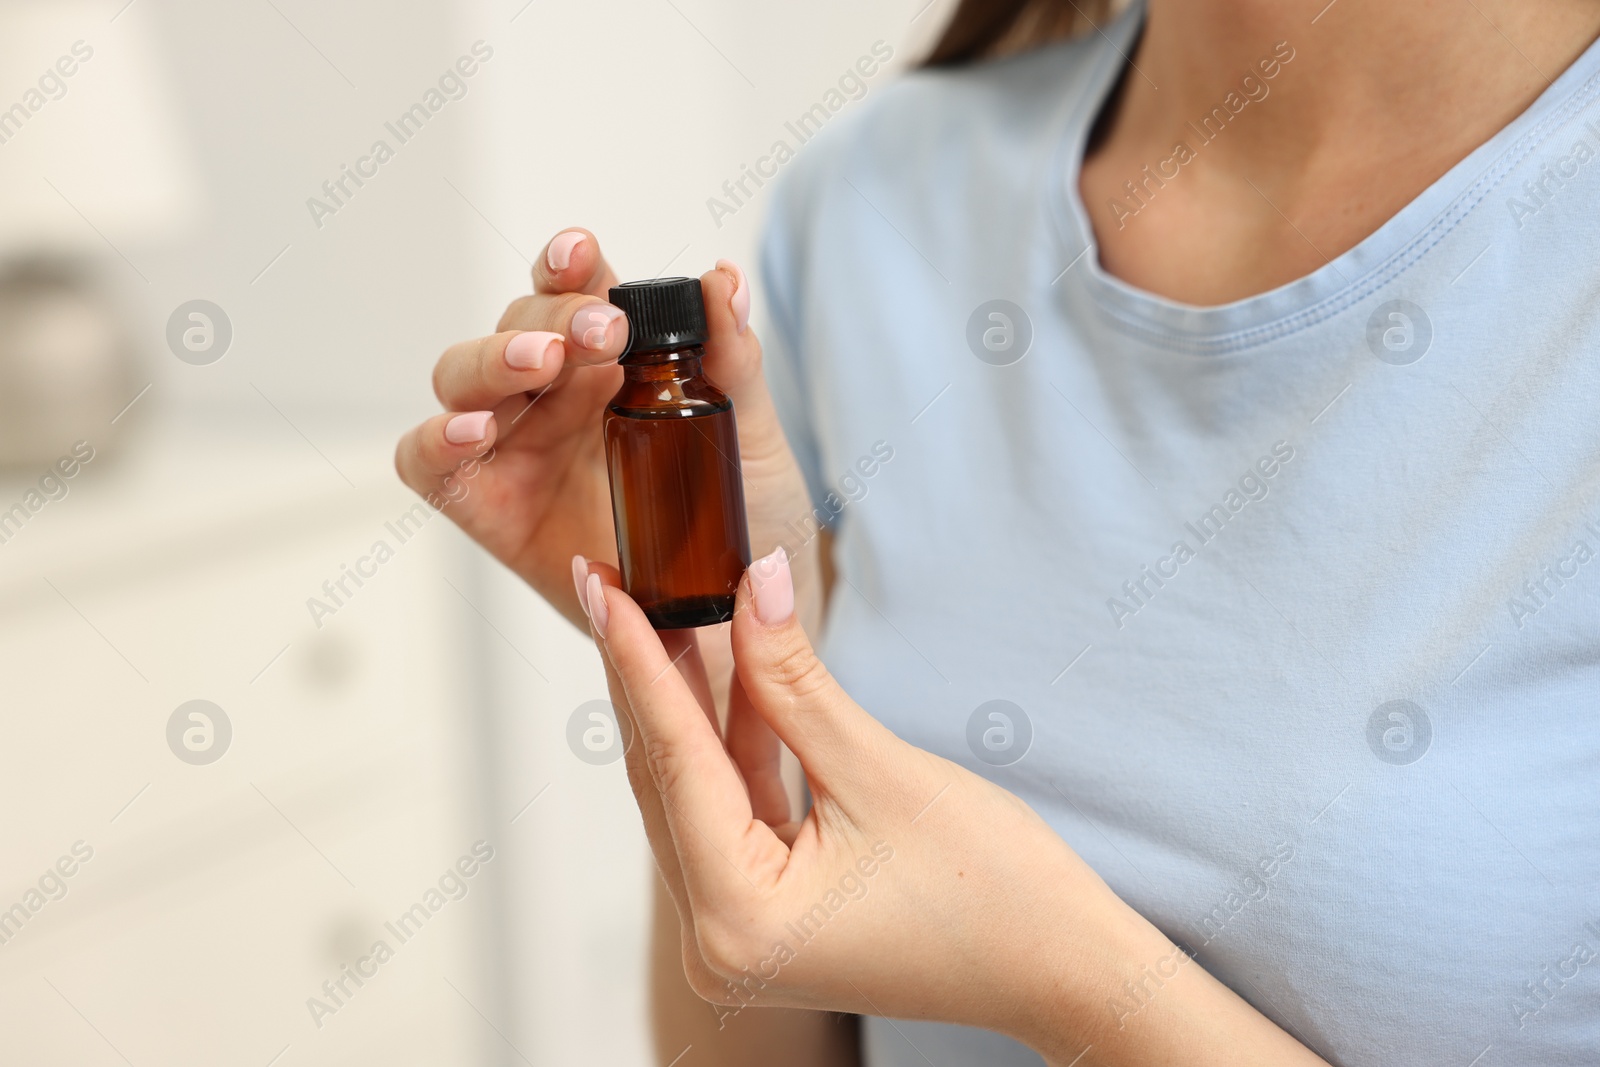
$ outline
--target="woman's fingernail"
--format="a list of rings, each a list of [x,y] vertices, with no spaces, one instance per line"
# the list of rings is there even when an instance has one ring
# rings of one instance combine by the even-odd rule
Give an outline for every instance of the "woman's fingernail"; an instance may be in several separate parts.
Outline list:
[[[587,238],[582,231],[567,231],[558,235],[550,242],[547,252],[547,262],[550,269],[556,272],[566,269],[570,264],[573,250]]]
[[[784,548],[780,545],[775,551],[751,564],[749,571],[752,588],[753,611],[759,621],[768,626],[774,626],[784,623],[792,616],[794,609],[794,591],[789,560]]]
[[[467,444],[481,441],[486,437],[488,421],[492,418],[492,412],[480,411],[456,415],[446,423],[444,433],[447,442],[454,444]]]
[[[608,622],[608,611],[605,602],[602,584],[598,575],[590,574],[587,578],[587,591],[588,613],[597,634],[604,640]]]
[[[571,562],[572,574],[578,603],[584,614],[588,615],[587,599],[585,586],[588,575],[588,564],[586,558],[579,553],[573,557]]]
[[[574,317],[570,333],[573,339],[584,348],[598,351],[605,349],[611,325],[625,314],[620,309],[606,303],[587,304],[578,310]]]
[[[529,331],[518,334],[509,341],[505,350],[505,361],[513,370],[535,370],[542,369],[548,351],[552,344],[561,340],[560,334],[542,331]]]
[[[721,258],[715,266],[734,275],[736,280],[736,288],[730,300],[730,306],[735,318],[737,333],[742,335],[748,327],[751,303],[749,286],[743,270],[731,260]]]

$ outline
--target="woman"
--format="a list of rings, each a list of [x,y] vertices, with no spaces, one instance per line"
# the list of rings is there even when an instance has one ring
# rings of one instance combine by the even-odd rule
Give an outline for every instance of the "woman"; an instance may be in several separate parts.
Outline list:
[[[603,297],[616,278],[587,230],[558,235],[494,335],[447,351],[435,377],[447,413],[418,427],[399,446],[401,474],[421,492],[493,444],[498,455],[452,517],[597,639],[614,695],[640,731],[627,764],[662,875],[656,1018],[663,1063],[693,1045],[693,1064],[1412,1064],[1579,1064],[1600,1058],[1600,827],[1594,798],[1600,761],[1600,483],[1595,252],[1600,246],[1599,6],[1578,0],[1468,0],[1460,5],[1244,0],[1151,0],[1112,19],[1071,0],[964,0],[932,62],[805,146],[776,193],[763,267],[776,330],[764,381],[746,277],[729,262],[706,274],[707,371],[736,401],[755,550],[730,633],[735,674],[720,733],[712,693],[729,683],[721,636],[653,633],[618,585],[598,426],[627,328]],[[800,757],[814,802],[802,819],[778,779],[779,739]],[[1077,12],[1101,24],[1062,42]]]

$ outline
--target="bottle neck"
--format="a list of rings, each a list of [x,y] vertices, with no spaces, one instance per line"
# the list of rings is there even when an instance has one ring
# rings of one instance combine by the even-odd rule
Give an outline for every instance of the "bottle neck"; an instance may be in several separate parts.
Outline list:
[[[687,347],[628,353],[620,361],[627,382],[683,381],[698,376],[702,373],[703,345],[695,345]]]
[[[695,345],[679,349],[631,353],[622,360],[624,380],[607,408],[612,414],[633,418],[677,418],[713,414],[731,409],[731,400],[702,371],[703,346]]]

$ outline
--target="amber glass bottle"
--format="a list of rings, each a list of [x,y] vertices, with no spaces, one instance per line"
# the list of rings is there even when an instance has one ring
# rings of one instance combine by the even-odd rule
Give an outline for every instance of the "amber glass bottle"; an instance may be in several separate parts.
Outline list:
[[[702,369],[707,322],[699,280],[675,278],[622,284],[610,290],[610,301],[628,315],[630,343],[620,362],[626,377],[605,412],[603,429],[623,586],[657,629],[696,627],[732,619],[737,583],[751,560],[733,402],[704,376]]]

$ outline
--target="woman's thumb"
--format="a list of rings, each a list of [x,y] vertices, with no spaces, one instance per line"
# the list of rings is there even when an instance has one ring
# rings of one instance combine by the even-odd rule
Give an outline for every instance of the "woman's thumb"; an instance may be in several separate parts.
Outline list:
[[[704,369],[713,382],[733,399],[737,414],[742,455],[763,463],[777,457],[788,458],[788,449],[762,369],[762,346],[749,325],[752,286],[741,268],[726,258],[701,277],[707,324]]]
[[[817,656],[796,616],[794,589],[787,553],[782,547],[750,565],[740,585],[731,636],[737,676],[751,704],[814,776],[819,766],[835,765],[831,758],[869,741],[875,723],[843,690]]]

